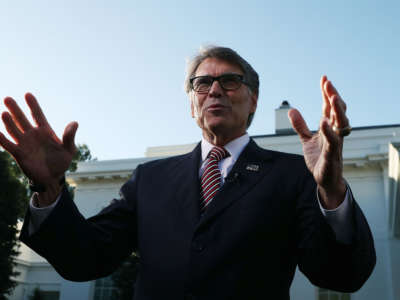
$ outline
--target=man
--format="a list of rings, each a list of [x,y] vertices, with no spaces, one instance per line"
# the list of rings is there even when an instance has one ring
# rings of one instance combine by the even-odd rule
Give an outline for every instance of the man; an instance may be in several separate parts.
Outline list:
[[[22,240],[50,262],[61,275],[69,280],[84,281],[108,275],[133,251],[138,251],[141,257],[139,277],[136,284],[135,299],[289,299],[289,289],[297,265],[312,283],[322,287],[347,292],[358,290],[370,275],[375,264],[375,252],[369,227],[343,178],[342,154],[343,136],[350,134],[349,122],[345,114],[346,106],[331,82],[324,76],[321,80],[323,110],[319,131],[312,136],[298,110],[290,110],[289,117],[303,144],[304,157],[260,149],[246,133],[257,107],[259,82],[257,74],[250,65],[233,50],[221,47],[211,47],[201,51],[189,65],[185,88],[190,97],[192,114],[203,133],[202,141],[191,153],[146,163],[137,168],[129,181],[122,186],[119,199],[114,201],[97,215],[87,220],[82,217],[63,186],[63,176],[75,151],[74,138],[78,125],[74,121],[66,127],[62,141],[54,134],[33,95],[27,93],[26,100],[37,126],[33,127],[12,98],[6,98],[5,103],[9,111],[1,114],[6,128],[16,145],[0,134],[0,144],[13,155],[25,174],[30,178],[37,193],[33,196],[21,235]]]

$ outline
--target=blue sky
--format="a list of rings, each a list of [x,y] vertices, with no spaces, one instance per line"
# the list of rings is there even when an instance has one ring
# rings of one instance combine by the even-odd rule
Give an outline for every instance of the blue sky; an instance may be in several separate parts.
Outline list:
[[[111,159],[143,157],[146,147],[153,146],[192,143],[200,139],[201,133],[190,115],[189,102],[183,90],[185,62],[201,45],[214,44],[232,47],[251,63],[260,75],[260,95],[256,117],[248,132],[253,135],[274,133],[274,110],[285,99],[300,110],[311,128],[317,129],[321,110],[319,79],[324,73],[335,84],[348,105],[348,115],[353,126],[400,124],[400,99],[398,95],[400,72],[400,38],[399,1],[167,1],[0,1],[0,97],[13,96],[29,114],[23,99],[24,92],[30,91],[36,95],[56,133],[60,135],[68,121],[77,120],[80,125],[76,139],[78,143],[86,143],[98,159]],[[6,109],[1,102],[0,111]],[[0,131],[5,131],[1,123]]]

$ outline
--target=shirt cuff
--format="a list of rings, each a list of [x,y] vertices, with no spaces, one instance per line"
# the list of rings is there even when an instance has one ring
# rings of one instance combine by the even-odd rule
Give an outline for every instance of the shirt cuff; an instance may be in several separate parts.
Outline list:
[[[30,223],[29,221],[28,231],[29,235],[33,234],[35,232],[39,229],[40,226],[52,211],[57,204],[61,196],[61,194],[57,197],[56,201],[50,205],[45,207],[38,207],[37,204],[37,193],[34,193],[31,198],[29,203],[30,217]]]
[[[322,206],[317,189],[317,196],[318,202],[320,209],[326,220],[333,230],[335,232],[337,241],[341,242],[345,244],[351,244],[354,231],[354,227],[352,219],[353,210],[352,206],[353,198],[348,185],[347,185],[345,197],[343,202],[336,208],[331,210],[325,209]]]

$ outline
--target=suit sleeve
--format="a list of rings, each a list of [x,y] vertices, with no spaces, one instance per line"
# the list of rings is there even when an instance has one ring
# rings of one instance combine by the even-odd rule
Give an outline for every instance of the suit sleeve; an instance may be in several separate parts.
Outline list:
[[[310,173],[306,170],[299,194],[296,210],[296,233],[299,269],[304,273],[313,284],[325,288],[345,292],[354,292],[361,288],[372,272],[376,262],[376,255],[372,235],[365,217],[355,200],[351,201],[351,222],[353,226],[353,234],[351,242],[346,244],[339,241],[335,233],[321,212],[316,198],[315,187],[315,183]]]
[[[138,166],[130,180],[123,185],[120,191],[120,199],[115,199],[98,214],[88,219],[82,216],[71,198],[66,188],[64,188],[59,202],[37,231],[30,235],[28,231],[30,220],[30,210],[26,215],[20,238],[24,243],[46,259],[64,279],[75,281],[86,281],[109,275],[137,248],[136,195],[139,176]]]

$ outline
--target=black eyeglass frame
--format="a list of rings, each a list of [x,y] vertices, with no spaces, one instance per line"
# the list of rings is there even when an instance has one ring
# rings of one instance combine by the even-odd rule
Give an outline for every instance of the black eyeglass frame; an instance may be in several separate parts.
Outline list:
[[[201,94],[208,93],[212,86],[215,80],[216,81],[217,80],[220,86],[225,90],[236,90],[240,88],[242,83],[243,84],[250,86],[249,83],[244,80],[244,75],[239,74],[235,73],[226,73],[219,76],[213,77],[215,76],[205,75],[201,76],[191,77],[189,81],[192,89],[194,91]],[[207,91],[202,91],[200,92],[195,90],[193,85],[193,81],[199,78],[211,78],[212,80],[210,85]],[[220,81],[221,77],[222,78],[226,76],[233,76],[239,79],[240,83],[241,83],[238,87],[228,89],[223,86]]]

